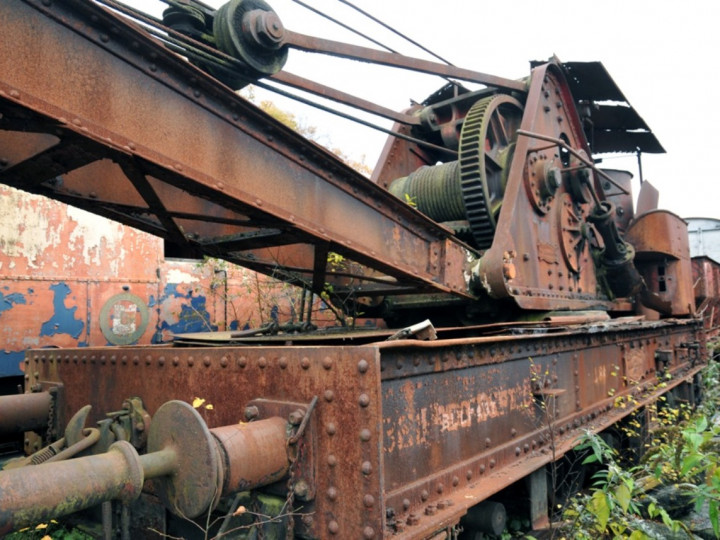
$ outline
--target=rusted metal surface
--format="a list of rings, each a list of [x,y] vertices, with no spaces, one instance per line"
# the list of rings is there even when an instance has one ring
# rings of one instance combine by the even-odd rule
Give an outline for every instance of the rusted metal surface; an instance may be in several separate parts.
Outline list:
[[[675,316],[685,316],[695,312],[695,307],[687,223],[679,217],[667,211],[656,210],[637,217],[627,232],[626,238],[636,249],[635,263],[649,289],[670,305],[664,314]],[[643,311],[651,318],[650,309]]]
[[[2,116],[4,165],[0,181],[70,202],[170,239],[192,251],[226,257],[267,272],[286,265],[298,279],[308,281],[314,269],[313,245],[328,247],[396,279],[398,285],[468,296],[463,273],[455,270],[465,261],[466,248],[443,229],[368,181],[330,155],[262,113],[149,38],[146,34],[87,1],[67,0],[44,6],[40,1],[4,3],[0,18],[7,29],[2,43],[24,52],[29,70],[15,60],[2,64]],[[256,234],[272,229],[282,232],[282,244],[270,251],[254,251],[278,241],[257,241]],[[38,132],[51,134],[52,143],[17,134],[30,121]],[[222,247],[229,239],[237,242],[230,251]],[[51,181],[62,173],[62,184]],[[114,107],[107,108],[109,91]],[[357,222],[365,224],[359,237]]]
[[[10,224],[0,268],[9,267],[1,304],[3,323],[31,304],[37,314],[4,342],[21,341],[40,324],[64,338],[56,342],[38,341],[21,364],[28,390],[40,395],[62,386],[62,398],[48,405],[52,426],[41,425],[45,402],[35,397],[27,450],[59,436],[68,419],[90,401],[89,423],[124,414],[133,445],[104,441],[107,453],[0,474],[0,529],[61,514],[112,499],[135,500],[143,483],[176,515],[202,516],[222,496],[264,485],[281,502],[293,502],[293,533],[307,538],[443,538],[477,502],[530,477],[533,524],[546,522],[544,466],[572,449],[583,430],[599,432],[670,391],[692,402],[697,375],[704,364],[704,334],[698,319],[650,321],[637,317],[612,320],[592,310],[632,312],[635,287],[618,290],[608,277],[615,262],[633,278],[632,249],[617,232],[629,230],[647,281],[672,316],[693,314],[688,255],[680,221],[653,212],[633,222],[629,178],[617,179],[595,168],[576,100],[621,95],[600,65],[562,65],[555,60],[535,67],[529,80],[515,81],[286,32],[274,15],[253,14],[259,38],[272,41],[284,60],[283,38],[297,47],[464,78],[516,92],[518,101],[492,89],[463,93],[447,87],[403,114],[385,114],[401,122],[428,106],[387,143],[375,182],[368,181],[327,153],[259,111],[135,26],[90,0],[8,0],[0,5],[3,48],[22,54],[0,54],[0,182],[79,206],[164,238],[175,254],[219,256],[320,293],[330,282],[336,294],[353,292],[371,309],[380,306],[384,295],[403,295],[381,304],[400,320],[439,305],[438,316],[457,311],[460,321],[474,320],[468,306],[491,318],[501,309],[548,311],[546,323],[498,324],[438,333],[441,339],[380,341],[392,332],[352,337],[269,338],[241,332],[251,319],[228,300],[247,286],[219,266],[192,269],[187,261],[162,261],[159,250],[113,251],[125,241],[119,228],[103,237],[92,227],[68,250],[81,225],[57,231],[38,221],[41,249],[34,249],[24,229]],[[385,190],[393,179],[455,156],[435,170],[460,171],[466,209],[437,224]],[[233,346],[149,346],[179,331],[224,330]],[[642,132],[620,137],[619,148],[639,141],[652,152],[663,149],[632,109],[624,118]],[[54,261],[80,253],[84,259],[66,261],[82,275],[71,289],[50,270]],[[80,472],[95,475],[70,490],[71,504],[59,505],[65,485]],[[598,130],[622,129],[601,106]],[[296,316],[294,300],[286,298],[268,316],[277,323],[280,305]],[[349,260],[340,270],[327,262],[331,252]],[[511,124],[491,104],[512,105]],[[16,290],[19,271],[29,276],[27,292]],[[222,344],[197,333],[184,342]],[[674,287],[661,285],[656,257]],[[255,66],[259,73],[273,73],[277,66]],[[118,264],[107,273],[102,267],[108,259]],[[469,245],[458,239],[470,228]],[[583,73],[568,83],[564,74]]]
[[[612,302],[598,287],[589,243],[582,238],[579,228],[593,209],[588,191],[572,193],[564,188],[549,190],[543,188],[545,171],[554,168],[565,169],[584,165],[572,156],[561,157],[560,149],[548,142],[529,136],[521,136],[517,140],[493,245],[484,255],[477,270],[478,278],[493,297],[512,297],[523,309],[588,309],[599,305],[627,310],[621,301]],[[573,102],[562,73],[553,64],[535,67],[532,73],[521,129],[527,133],[539,133],[567,141],[571,148],[590,154],[577,114],[567,106]]]
[[[277,408],[262,408],[263,400],[305,403],[318,396],[311,431],[300,443],[313,446],[313,467],[304,471],[302,479],[313,486],[315,496],[305,501],[295,525],[310,535],[339,538],[349,536],[416,538],[428,536],[442,523],[453,524],[470,507],[569,451],[583,430],[601,431],[635,409],[617,406],[618,401],[632,399],[643,405],[658,397],[658,372],[669,378],[669,389],[689,382],[704,363],[699,350],[691,346],[699,340],[697,321],[645,322],[633,319],[618,322],[600,321],[549,336],[527,332],[484,338],[462,338],[429,342],[401,341],[355,346],[188,348],[82,349],[58,351],[35,351],[28,357],[30,371],[37,372],[40,379],[61,379],[66,386],[68,411],[90,398],[99,410],[110,410],[120,397],[130,392],[141,396],[151,414],[169,397],[188,401],[200,395],[214,407],[197,409],[210,426],[236,425],[250,414],[257,421],[276,416]],[[659,351],[663,362],[654,361]]]
[[[136,452],[129,443],[123,441],[115,444],[110,451],[102,455],[85,457],[80,460],[73,460],[4,471],[0,475],[0,498],[3,502],[0,512],[0,535],[21,527],[33,525],[61,516],[98,505],[102,502],[114,499],[129,502],[139,496],[143,485],[143,474]]]
[[[286,449],[289,438],[286,420],[275,417],[248,424],[238,424],[216,428],[211,433],[197,411],[190,405],[181,401],[169,401],[161,406],[154,416],[149,435],[146,453],[140,456],[129,442],[122,441],[112,444],[107,453],[65,461],[52,458],[43,464],[0,472],[0,499],[4,503],[0,515],[0,532],[94,506],[101,501],[120,500],[126,504],[137,498],[145,480],[153,480],[153,489],[169,510],[185,518],[196,517],[214,506],[219,497],[265,485],[284,477],[291,465]],[[40,475],[49,479],[41,483],[41,488],[49,488],[38,494],[34,492]],[[77,481],[77,486],[69,489],[63,483]],[[26,478],[24,485],[19,484],[19,478]],[[34,507],[29,513],[24,507]]]
[[[12,433],[20,433],[24,431],[43,430],[48,423],[52,399],[50,392],[40,392],[23,394],[0,396],[0,435]]]
[[[0,186],[0,210],[8,218],[0,227],[0,376],[21,376],[24,351],[28,348],[147,344],[170,340],[174,334],[205,331],[229,331],[260,327],[267,322],[297,320],[301,315],[299,290],[222,261],[195,261],[164,258],[164,244],[159,238],[46,198]],[[317,325],[334,324],[337,320],[315,299],[312,318]]]
[[[150,343],[157,323],[157,313],[150,306],[158,296],[158,270],[162,256],[162,240],[133,229],[47,199],[2,186],[0,190],[0,210],[5,217],[0,226],[0,375],[20,375],[24,350],[30,347],[99,345],[113,343]],[[112,302],[113,297],[133,295],[135,302]],[[100,319],[104,312],[107,318],[106,325]],[[148,316],[142,325],[141,312]]]
[[[244,407],[257,398],[308,403],[317,395],[319,401],[312,415],[312,435],[300,438],[298,454],[304,455],[303,445],[314,445],[315,468],[304,473],[305,481],[312,484],[318,493],[313,500],[304,502],[295,529],[317,537],[354,537],[358,531],[373,530],[371,537],[381,536],[384,526],[383,478],[382,453],[379,353],[375,346],[334,347],[190,348],[168,348],[164,347],[117,349],[97,348],[34,351],[29,358],[28,373],[38,373],[38,380],[47,378],[72,381],[65,403],[66,411],[74,411],[88,401],[95,404],[89,422],[99,420],[104,412],[117,409],[119,396],[136,395],[141,397],[151,415],[168,399],[191,401],[197,395],[214,405],[212,409],[199,408],[200,413],[211,428],[235,424],[245,420]]]
[[[698,314],[702,316],[705,327],[708,333],[708,338],[715,339],[720,331],[720,265],[712,259],[708,257],[693,257],[691,261],[695,299]]]
[[[353,107],[393,120],[397,121],[405,125],[416,125],[420,124],[420,118],[409,114],[401,113],[386,108],[376,103],[370,102],[334,89],[318,83],[284,71],[281,71],[270,78],[292,87],[298,88],[332,100],[347,104]]]
[[[154,485],[160,499],[166,507],[177,514],[193,518],[199,515],[212,505],[220,495],[223,483],[223,471],[220,454],[216,444],[205,423],[196,410],[186,403],[177,401],[167,401],[155,413],[148,437],[147,453],[139,458],[146,477],[154,479]]]
[[[437,74],[462,80],[474,82],[509,90],[523,92],[527,90],[524,81],[513,80],[444,64],[413,58],[406,57],[396,54],[316,37],[285,30],[284,35],[284,42],[297,49],[371,62],[375,64],[384,65],[433,74]]]
[[[427,537],[440,522],[452,522],[467,509],[570,450],[583,430],[601,431],[635,409],[616,405],[631,397],[646,404],[662,391],[657,387],[655,350],[671,350],[670,371],[673,385],[682,385],[700,369],[702,360],[683,345],[697,339],[695,324],[665,325],[598,323],[598,328],[608,327],[597,336],[564,334],[550,338],[528,336],[502,340],[457,340],[447,344],[386,345],[382,348],[384,465],[387,512],[394,511],[398,538]]]
[[[632,182],[633,175],[626,171],[610,169],[602,169],[613,179],[614,183],[602,178],[600,182],[605,199],[613,204],[615,208],[615,223],[619,232],[624,235],[629,225],[635,214],[633,207],[633,199],[627,195],[632,192]]]
[[[284,477],[288,470],[289,464],[286,447],[287,443],[286,431],[288,420],[277,417],[246,424],[238,424],[215,428],[211,432],[220,445],[226,466],[226,475],[223,491],[227,494],[243,491],[268,484]]]

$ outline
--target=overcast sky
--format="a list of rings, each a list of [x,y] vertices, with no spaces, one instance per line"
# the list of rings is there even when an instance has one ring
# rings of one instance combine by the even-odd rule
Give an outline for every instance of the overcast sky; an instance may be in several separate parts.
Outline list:
[[[720,152],[720,109],[715,56],[720,48],[720,2],[707,1],[672,2],[668,1],[612,0],[585,2],[578,0],[510,0],[503,2],[456,0],[355,0],[355,4],[458,66],[509,78],[520,78],[529,74],[529,60],[544,60],[555,54],[563,61],[601,61],[629,101],[648,124],[668,153],[661,155],[643,155],[643,176],[660,190],[660,205],[684,217],[720,217],[720,180],[714,159]],[[411,99],[420,101],[442,85],[441,79],[292,51],[286,69],[396,109],[407,108]],[[367,163],[373,166],[386,137],[278,98],[277,102],[317,128],[331,144],[354,158],[365,156]],[[288,29],[298,32],[369,45],[317,17],[290,0],[268,0]],[[428,58],[425,54],[378,28],[337,0],[304,0],[309,4],[330,14],[409,55]],[[604,161],[607,168],[628,168],[637,176],[636,159]],[[156,0],[124,0],[158,14],[163,8]],[[205,0],[214,7],[221,5],[223,0]]]

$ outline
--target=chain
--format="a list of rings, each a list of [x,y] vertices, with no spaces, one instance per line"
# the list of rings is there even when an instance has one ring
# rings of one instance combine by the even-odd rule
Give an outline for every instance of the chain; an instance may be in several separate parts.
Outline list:
[[[50,394],[51,398],[48,413],[48,420],[47,429],[45,435],[45,445],[50,444],[53,440],[55,436],[56,427],[55,426],[55,420],[57,401],[57,396],[58,396],[56,388],[50,388]]]
[[[288,460],[290,461],[290,465],[288,469],[288,476],[289,476],[287,484],[288,492],[285,503],[285,507],[288,518],[287,520],[288,524],[286,531],[286,540],[292,540],[294,537],[294,509],[295,487],[295,470],[300,452],[301,445],[293,444],[287,444],[287,450]]]
[[[295,468],[302,455],[304,448],[300,440],[304,433],[310,418],[318,400],[317,396],[314,396],[307,408],[301,421],[294,433],[288,439],[286,444],[288,460],[290,461],[290,465],[288,469],[289,478],[287,483],[288,489],[288,493],[285,505],[287,509],[288,518],[288,527],[286,533],[286,540],[291,540],[294,536],[294,509],[295,487]]]
[[[253,519],[255,523],[256,536],[257,540],[264,540],[264,514],[262,511],[263,509],[261,505],[258,500],[257,495],[253,492],[251,506],[254,517]]]

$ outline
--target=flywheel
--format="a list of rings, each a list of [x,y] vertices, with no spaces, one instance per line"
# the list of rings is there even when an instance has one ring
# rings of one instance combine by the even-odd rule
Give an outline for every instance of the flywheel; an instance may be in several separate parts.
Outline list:
[[[522,121],[523,109],[519,101],[507,95],[494,95],[480,100],[471,107],[464,121],[460,135],[459,150],[459,158],[461,189],[467,217],[473,237],[479,249],[486,249],[491,246],[507,182],[507,176],[516,140],[516,133]]]

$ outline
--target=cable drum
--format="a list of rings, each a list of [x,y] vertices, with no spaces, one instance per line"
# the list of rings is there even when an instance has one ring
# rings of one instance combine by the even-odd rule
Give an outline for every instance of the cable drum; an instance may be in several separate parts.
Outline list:
[[[464,222],[471,232],[470,244],[479,249],[486,249],[491,246],[505,190],[510,160],[515,145],[516,133],[522,119],[522,105],[512,97],[500,94],[481,99],[470,108],[461,129],[459,160],[433,166],[422,167],[407,176],[394,180],[388,190],[432,219],[439,222]],[[459,236],[466,236],[467,230],[463,235],[453,226]]]
[[[458,173],[459,162],[454,161],[438,165],[423,167],[407,176],[393,181],[389,188],[392,194],[411,205],[432,219],[439,222],[465,220],[465,210]]]

